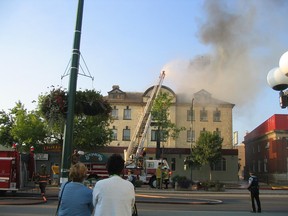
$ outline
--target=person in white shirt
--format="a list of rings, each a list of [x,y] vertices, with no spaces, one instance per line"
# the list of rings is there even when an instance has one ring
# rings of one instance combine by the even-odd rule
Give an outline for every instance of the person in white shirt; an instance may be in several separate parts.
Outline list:
[[[124,166],[124,161],[121,155],[117,154],[112,154],[109,158],[107,162],[107,170],[110,176],[109,178],[98,181],[95,186],[93,190],[93,197],[92,201],[95,208],[94,211],[94,216],[132,216],[132,209],[134,205],[135,201],[135,196],[134,185],[129,181],[125,180],[120,176],[123,172]]]

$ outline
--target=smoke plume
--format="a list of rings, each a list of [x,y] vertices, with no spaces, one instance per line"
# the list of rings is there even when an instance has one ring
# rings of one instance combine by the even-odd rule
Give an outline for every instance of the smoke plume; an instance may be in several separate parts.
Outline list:
[[[288,4],[284,1],[276,0],[225,1],[206,0],[203,5],[204,13],[204,17],[198,18],[198,22],[199,26],[197,34],[199,41],[209,48],[209,52],[205,53],[201,53],[187,60],[176,60],[167,64],[164,68],[168,73],[167,79],[173,80],[173,87],[177,93],[189,92],[188,97],[192,98],[192,94],[202,89],[206,90],[212,94],[212,97],[236,104],[239,107],[246,105],[255,99],[263,89],[267,87],[266,77],[268,72],[277,61],[285,49],[281,45],[281,39],[278,39],[286,28],[286,39],[287,37],[287,25],[286,21]]]

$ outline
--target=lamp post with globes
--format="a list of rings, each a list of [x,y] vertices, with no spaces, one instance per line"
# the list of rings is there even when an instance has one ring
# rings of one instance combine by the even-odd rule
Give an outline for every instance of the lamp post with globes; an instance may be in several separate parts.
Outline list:
[[[272,69],[268,72],[267,79],[267,81],[270,87],[274,90],[279,91],[280,106],[284,109],[284,108],[288,107],[288,90],[287,92],[288,84],[288,52],[287,50],[280,58],[279,63],[279,67],[276,67]]]

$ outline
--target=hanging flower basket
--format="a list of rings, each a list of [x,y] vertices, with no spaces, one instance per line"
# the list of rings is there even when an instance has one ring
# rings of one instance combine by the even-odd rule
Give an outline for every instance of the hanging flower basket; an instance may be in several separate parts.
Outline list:
[[[90,116],[101,115],[105,115],[105,116],[109,115],[112,109],[109,103],[103,99],[103,97],[100,93],[93,90],[87,90],[83,91],[76,91],[75,108],[75,115],[86,115]],[[63,89],[59,88],[57,89],[53,88],[50,93],[39,97],[39,104],[40,110],[44,115],[46,119],[53,120],[57,120],[61,118],[66,118],[67,111],[68,105],[68,98],[67,94]]]

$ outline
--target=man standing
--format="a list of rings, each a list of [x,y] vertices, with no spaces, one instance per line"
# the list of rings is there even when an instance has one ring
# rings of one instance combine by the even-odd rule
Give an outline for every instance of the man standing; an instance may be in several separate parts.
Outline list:
[[[256,200],[257,205],[258,209],[257,209],[260,214],[261,210],[261,205],[259,195],[259,184],[258,179],[254,174],[253,172],[250,172],[250,177],[248,181],[248,188],[246,188],[250,191],[252,206],[252,212],[255,213],[256,213],[255,200]]]
[[[97,182],[93,190],[93,204],[95,208],[94,211],[94,216],[119,216],[117,215],[126,216],[132,216],[132,209],[134,205],[135,201],[135,196],[134,185],[130,181],[124,180],[121,176],[123,173],[124,165],[124,161],[120,154],[114,154],[108,158],[106,167],[109,174],[109,178],[104,179]]]

